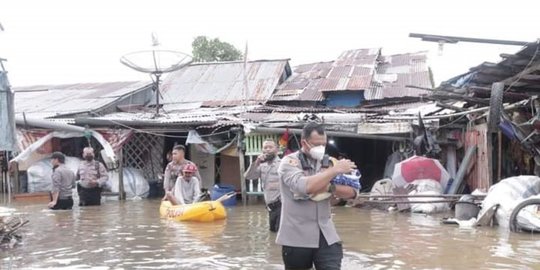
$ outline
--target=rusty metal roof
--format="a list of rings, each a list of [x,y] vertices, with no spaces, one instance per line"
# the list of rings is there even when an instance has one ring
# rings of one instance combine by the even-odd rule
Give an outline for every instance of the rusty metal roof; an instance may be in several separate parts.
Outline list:
[[[290,69],[287,58],[278,60],[266,60],[248,61],[247,68],[248,93],[244,94],[244,65],[243,61],[231,62],[207,63],[195,63],[168,75],[164,80],[161,88],[164,104],[195,102],[201,102],[203,106],[212,107],[241,105],[245,99],[248,104],[264,103],[268,100],[278,85],[290,75]]]
[[[365,99],[369,100],[409,96],[419,96],[428,92],[419,89],[406,87],[406,85],[413,85],[423,87],[432,88],[433,86],[427,65],[427,53],[423,52],[400,54],[385,56],[381,55],[381,48],[365,49],[344,51],[335,61],[306,64],[295,67],[293,74],[284,83],[279,86],[270,101],[323,101],[325,92],[336,91],[365,91]]]
[[[415,88],[405,87],[408,85],[413,85],[418,87],[433,88],[433,84],[427,64],[427,52],[419,52],[415,53],[398,54],[387,56],[383,56],[380,64],[377,68],[377,73],[375,78],[376,83],[364,93],[365,100],[369,100],[400,97],[416,97],[422,95],[429,95],[431,92]]]
[[[138,91],[148,88],[151,82],[138,81],[133,82],[86,83],[58,85],[40,85],[21,87],[15,87],[15,110],[16,114],[20,114],[24,112],[28,117],[44,118],[81,113],[98,110],[111,104],[121,98]]]
[[[344,51],[335,61],[306,64],[296,67],[290,78],[278,87],[278,89],[271,99],[273,101],[291,101],[295,100],[308,101],[318,101],[323,100],[323,92],[348,90],[355,91],[364,90],[370,87],[377,64],[377,59],[380,54],[380,47],[373,49],[363,49]]]

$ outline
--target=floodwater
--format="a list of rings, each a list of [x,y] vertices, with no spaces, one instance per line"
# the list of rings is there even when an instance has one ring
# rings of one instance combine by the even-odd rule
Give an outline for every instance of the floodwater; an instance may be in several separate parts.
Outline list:
[[[268,232],[266,212],[262,205],[239,206],[229,209],[229,219],[220,222],[210,223],[181,223],[160,219],[158,211],[159,200],[122,201],[109,201],[99,207],[76,208],[72,211],[46,211],[42,205],[9,204],[31,220],[22,231],[24,238],[23,243],[14,249],[0,251],[0,269],[206,269],[282,269],[280,247],[275,244],[275,235]],[[342,207],[335,207],[334,219],[343,242],[344,250],[343,269],[540,269],[540,235],[510,233],[498,228],[461,229],[454,225],[441,225],[441,217],[406,213],[387,213],[383,211]]]

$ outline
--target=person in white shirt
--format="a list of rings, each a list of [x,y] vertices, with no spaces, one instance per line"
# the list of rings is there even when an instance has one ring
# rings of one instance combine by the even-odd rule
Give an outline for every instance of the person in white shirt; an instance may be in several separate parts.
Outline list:
[[[193,164],[187,164],[182,171],[182,175],[178,176],[174,187],[172,191],[167,192],[166,197],[173,205],[186,204],[190,204],[195,202],[200,196],[201,192],[199,179],[194,175],[197,171],[197,167]]]

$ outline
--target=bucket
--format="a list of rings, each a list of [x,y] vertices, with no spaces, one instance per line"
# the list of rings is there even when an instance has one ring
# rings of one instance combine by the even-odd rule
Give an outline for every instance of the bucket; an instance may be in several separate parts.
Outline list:
[[[211,200],[216,200],[227,193],[235,191],[235,187],[231,185],[223,185],[216,184],[213,188],[211,194],[210,193]],[[233,197],[226,200],[222,201],[223,206],[235,206],[237,201],[236,200],[236,196]]]
[[[455,218],[458,220],[469,220],[474,217],[475,218],[476,218],[479,212],[480,208],[477,204],[471,202],[463,201],[457,201],[455,207]]]

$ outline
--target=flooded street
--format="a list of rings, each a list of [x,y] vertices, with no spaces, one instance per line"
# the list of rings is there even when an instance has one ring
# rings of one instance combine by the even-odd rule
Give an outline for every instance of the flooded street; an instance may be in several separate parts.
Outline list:
[[[1,251],[0,269],[171,269],[282,269],[280,247],[274,244],[275,235],[268,233],[267,214],[262,205],[240,206],[229,209],[229,219],[213,223],[180,223],[159,219],[159,200],[143,200],[122,202],[109,201],[100,207],[77,208],[72,211],[50,211],[39,205],[10,204],[25,214],[31,222],[23,228],[24,242],[14,249]],[[540,236],[536,235],[508,233],[502,230],[489,228],[461,229],[453,225],[440,225],[440,216],[435,217],[412,214],[389,214],[382,211],[341,207],[334,209],[334,219],[344,244],[343,269],[540,269]]]

